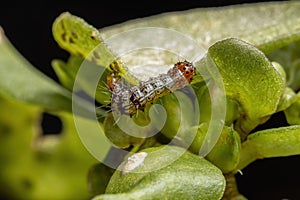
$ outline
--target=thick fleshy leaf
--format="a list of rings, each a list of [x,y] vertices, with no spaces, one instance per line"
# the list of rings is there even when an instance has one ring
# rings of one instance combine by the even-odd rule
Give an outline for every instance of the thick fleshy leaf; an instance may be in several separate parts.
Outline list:
[[[291,88],[287,87],[284,90],[284,91],[281,97],[280,101],[278,105],[277,112],[286,110],[288,108],[294,103],[295,103],[296,100],[297,102],[297,96],[296,94]]]
[[[222,170],[223,173],[227,173],[235,169],[239,162],[240,156],[241,145],[241,141],[238,133],[231,127],[224,126],[220,135],[216,143],[211,150],[206,156],[205,158]],[[207,133],[208,127],[208,123],[202,123],[199,127],[195,138],[189,149],[192,152],[197,155],[203,144],[203,142]]]
[[[130,130],[129,133],[124,132],[116,123],[116,121],[112,113],[109,113],[103,122],[104,130],[106,136],[112,143],[120,148],[129,148],[131,145],[135,146],[139,146],[144,142],[146,133],[141,132],[140,135],[140,137],[135,137],[131,135],[128,134],[130,134]],[[131,131],[134,131],[132,128]]]
[[[247,140],[242,144],[241,159],[239,164],[236,170],[240,170],[242,169],[252,162],[258,159],[268,158],[273,157],[287,156],[296,155],[300,154],[300,126],[296,125],[294,126],[284,127],[272,129],[265,130],[256,132],[248,136]]]
[[[241,145],[241,141],[239,135],[232,127],[228,127],[224,126],[222,133],[220,136],[218,141],[214,147],[208,155],[206,156],[207,160],[211,161],[212,163],[221,169],[223,173],[227,173],[230,172],[236,168],[239,162],[240,158]]]
[[[203,123],[208,123],[211,121],[212,113],[211,96],[210,92],[214,90],[215,84],[209,81],[208,80],[207,85],[200,86],[198,90],[197,88],[196,94],[197,92],[197,98],[199,106],[200,114],[200,122]],[[225,124],[229,126],[237,119],[238,115],[238,106],[234,99],[226,98],[226,107]]]
[[[285,115],[287,120],[290,125],[300,125],[300,93],[299,91],[297,95],[295,95],[295,99],[296,101],[288,108],[284,111]]]
[[[115,170],[101,163],[94,165],[89,169],[88,177],[88,181],[89,189],[90,189],[93,196],[101,194],[104,194],[108,183]]]
[[[169,163],[175,157],[181,154],[183,149],[174,146],[172,147],[164,148],[164,146],[146,149],[136,154],[135,154],[121,165],[119,171],[116,171],[109,182],[106,192],[107,194],[95,197],[94,200],[119,199],[202,199],[219,199],[221,198],[225,188],[225,180],[220,170],[209,162],[202,158],[190,153],[186,152],[173,162]],[[170,164],[160,169],[151,171],[151,167],[164,166],[167,162]],[[159,156],[151,155],[157,151],[159,151]],[[132,159],[134,155],[136,159]]]
[[[76,78],[77,74],[77,73],[83,62],[83,58],[76,56],[70,56],[69,60],[66,62],[57,59],[52,61],[52,66],[56,73],[62,85],[71,91],[77,90],[78,92],[79,90],[83,91],[91,97],[97,99],[95,100],[102,104],[106,105],[110,102],[111,94],[109,90],[108,90],[106,77],[109,72],[105,70],[102,75],[99,79],[96,91],[96,95],[95,92],[90,88],[93,88],[91,84],[95,82],[90,80],[88,76]],[[90,62],[88,63],[89,67],[97,68],[101,69],[99,67],[94,64]],[[78,85],[76,85],[76,89],[75,90],[74,86],[75,78],[76,80]],[[84,61],[84,62],[86,66],[88,61]]]
[[[111,50],[105,45],[100,35],[99,31],[90,25],[82,19],[67,12],[65,12],[58,17],[53,24],[53,33],[54,39],[59,43],[60,47],[68,51],[73,55],[80,56],[99,65],[99,66],[106,67],[111,70],[117,71],[126,79],[136,84],[136,79],[128,73],[127,69],[121,62],[116,60],[115,56]]]
[[[178,91],[174,93],[163,97],[162,97],[159,103],[163,106],[166,111],[167,116],[166,121],[163,127],[160,132],[170,139],[177,138],[183,141],[191,139],[186,139],[192,137],[193,134],[190,134],[189,131],[192,127],[198,125],[199,118],[198,115],[199,115],[197,111],[199,110],[195,104],[192,98],[183,92]],[[158,116],[156,119],[152,119],[157,121],[162,119]]]
[[[286,72],[287,80],[287,86],[291,88],[296,91],[300,89],[300,60],[299,56],[300,46],[300,42],[295,42],[293,43],[292,43],[287,46],[277,50],[268,55],[268,57],[272,60],[277,62],[280,63]]]
[[[208,70],[210,71],[213,77],[223,82],[225,89],[226,95],[232,99],[238,102],[242,109],[237,124],[237,129],[243,133],[248,133],[257,125],[265,120],[264,117],[273,114],[276,110],[285,85],[284,81],[280,74],[263,53],[252,45],[240,40],[232,38],[233,39],[226,39],[218,42],[209,48],[206,60]]]
[[[0,88],[1,94],[7,95],[11,97],[28,103],[40,105],[46,108],[60,110],[64,110],[71,111],[71,93],[40,72],[36,69],[22,57],[12,45],[5,37],[4,34],[0,34],[0,63],[1,67],[0,80]]]
[[[49,78],[35,68],[26,60],[19,53],[5,37],[0,31],[0,64],[1,68],[0,79],[0,93],[9,97],[31,104],[37,105],[42,107],[48,110],[63,111],[72,112],[72,93],[58,84],[53,80]],[[88,102],[82,99],[78,99],[75,103],[82,112],[79,112],[84,115],[88,112],[92,112],[92,110],[88,110],[86,104],[90,104]]]
[[[80,66],[83,60],[81,57],[73,56],[71,56],[66,64],[64,61],[56,59],[51,62],[52,66],[56,73],[58,77],[61,84],[66,88],[71,91],[73,90],[74,82],[76,77],[76,73],[77,73]]]
[[[148,27],[158,27],[169,28],[180,32],[192,38],[206,49],[219,40],[228,37],[236,37],[246,41],[259,47],[265,53],[270,52],[300,39],[300,2],[294,1],[292,2],[276,2],[247,4],[215,8],[199,8],[176,12],[166,13],[163,14],[130,21],[120,24],[104,28],[100,30],[103,37],[105,39],[115,34],[137,28]]]

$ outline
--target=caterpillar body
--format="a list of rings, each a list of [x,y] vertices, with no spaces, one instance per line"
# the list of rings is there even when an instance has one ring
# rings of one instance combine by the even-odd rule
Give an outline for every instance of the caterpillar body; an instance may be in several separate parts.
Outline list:
[[[195,68],[192,63],[186,61],[176,63],[166,74],[160,74],[159,76],[150,78],[148,81],[141,81],[138,86],[133,86],[129,88],[125,88],[119,81],[120,77],[115,73],[110,74],[107,78],[107,84],[112,94],[111,101],[111,105],[112,111],[116,112],[120,114],[124,114],[132,116],[136,114],[137,110],[144,110],[147,104],[152,103],[157,99],[169,93],[184,87],[190,83],[195,75]]]

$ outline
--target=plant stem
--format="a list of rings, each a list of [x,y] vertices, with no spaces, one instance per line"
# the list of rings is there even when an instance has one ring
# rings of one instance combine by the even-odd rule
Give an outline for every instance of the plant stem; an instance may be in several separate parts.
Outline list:
[[[224,174],[226,181],[226,186],[224,194],[222,198],[222,200],[246,200],[246,198],[242,195],[239,192],[237,186],[236,180],[234,174],[230,173],[228,174]]]

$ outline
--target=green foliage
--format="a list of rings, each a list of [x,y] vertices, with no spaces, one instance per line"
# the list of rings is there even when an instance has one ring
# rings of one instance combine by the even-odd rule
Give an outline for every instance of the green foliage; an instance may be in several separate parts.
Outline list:
[[[109,167],[102,163],[101,163],[93,165],[89,170],[88,177],[89,186],[92,194],[94,195],[101,194],[105,193],[105,191],[110,179],[113,174],[115,170]]]
[[[292,125],[300,125],[300,94],[299,91],[297,95],[295,95],[295,97],[296,101],[289,107],[284,111],[285,113],[286,118],[289,124]]]
[[[256,132],[250,135],[249,136],[242,146],[241,159],[238,169],[242,169],[250,163],[257,159],[260,159],[272,157],[288,156],[293,155],[300,155],[300,148],[299,144],[300,140],[300,126],[295,125],[295,126],[284,127],[273,129],[269,129],[261,131]]]
[[[61,84],[56,83],[30,65],[14,48],[0,31],[0,62],[1,66],[0,81],[0,161],[0,192],[12,199],[42,199],[46,197],[52,199],[85,199],[97,195],[94,199],[213,199],[241,197],[238,193],[233,175],[257,159],[282,156],[299,155],[300,129],[300,70],[299,66],[300,28],[300,3],[295,1],[254,4],[220,8],[197,9],[166,14],[128,22],[98,30],[80,18],[69,13],[63,13],[53,22],[53,35],[59,46],[70,53],[69,61],[54,59],[52,65],[59,78]],[[181,91],[163,97],[157,103],[164,106],[167,116],[166,123],[156,136],[145,138],[154,127],[147,128],[148,123],[156,125],[159,120],[151,117],[151,105],[133,117],[133,121],[146,126],[140,134],[141,138],[128,135],[116,126],[116,121],[111,114],[105,115],[103,109],[98,110],[106,117],[98,122],[107,137],[117,147],[139,153],[134,155],[147,155],[136,168],[130,169],[130,160],[125,159],[115,172],[101,164],[95,165],[95,161],[83,148],[76,134],[75,124],[71,115],[72,109],[72,94],[74,83],[83,61],[89,63],[91,67],[104,72],[103,76],[99,78],[96,94],[90,88],[91,84],[89,78],[78,80],[80,89],[102,105],[107,106],[110,96],[104,83],[108,72],[115,71],[132,84],[139,83],[130,62],[136,58],[134,54],[128,56],[126,65],[116,58],[113,49],[109,49],[103,41],[114,34],[141,27],[160,27],[172,29],[191,37],[199,45],[206,49],[207,53],[201,60],[194,63],[206,72],[206,77],[199,75],[192,85],[197,101]],[[218,94],[210,93],[219,84],[213,81],[220,73],[226,96],[226,114],[220,136],[211,151],[202,158],[198,154],[208,132],[208,127],[213,120],[211,111],[214,106],[212,99]],[[63,122],[63,133],[59,136],[42,136],[39,132],[40,115],[44,110],[60,117]],[[283,111],[290,126],[263,130],[248,134],[278,111]],[[77,103],[84,113],[91,113],[89,102],[75,95],[78,99]],[[138,60],[145,61],[156,55],[153,50],[138,56]],[[87,134],[91,133],[89,126],[92,121],[83,115],[80,119],[85,125]],[[196,111],[199,105],[200,116],[194,117],[188,110]],[[188,141],[192,141],[186,153],[181,148]],[[157,166],[157,170],[139,173],[135,172]],[[175,146],[164,148],[171,139],[175,139]],[[127,46],[136,36],[132,35],[123,45]],[[101,147],[103,141],[92,141],[93,145]],[[89,170],[88,179],[91,192],[87,190],[86,177]],[[166,56],[161,59],[167,64],[170,58]],[[183,155],[168,163],[180,153]],[[178,97],[183,101],[185,105],[180,105]],[[135,126],[131,126],[131,131],[135,131]],[[160,154],[151,154],[159,150]]]
[[[248,133],[259,124],[265,121],[264,117],[273,114],[276,110],[285,85],[284,80],[276,69],[262,52],[255,47],[240,40],[234,39],[227,39],[218,42],[210,47],[208,51],[207,62],[208,71],[216,66],[224,84],[226,95],[240,104],[240,116],[238,119],[236,127],[241,133]],[[217,76],[213,70],[212,76]]]
[[[63,111],[67,111],[71,112],[71,93],[51,79],[46,76],[40,72],[35,68],[20,55],[14,48],[4,35],[1,35],[0,46],[0,50],[1,70],[3,71],[0,75],[0,91],[1,95],[5,95],[27,103],[38,105],[46,109],[52,110]]]
[[[237,166],[240,160],[241,143],[239,135],[233,128],[224,126],[223,130],[216,144],[209,154],[205,157],[210,161],[222,170],[223,173],[227,173],[233,171]]]
[[[103,121],[104,126],[104,129],[106,137],[115,145],[121,148],[127,148],[131,146],[131,145],[136,146],[140,145],[143,143],[144,139],[143,137],[145,137],[144,133],[141,133],[141,137],[134,137],[124,132],[117,126],[113,116],[112,113],[108,113],[110,114],[106,117],[104,123]]]
[[[300,65],[299,55],[300,47],[300,42],[298,41],[299,42],[294,42],[271,53],[267,56],[272,60],[275,61],[281,64],[286,72],[287,82],[287,86],[288,86],[294,90],[299,90],[300,86],[300,71],[299,73]]]
[[[174,146],[170,147],[161,146],[146,149],[142,151],[146,156],[142,163],[128,173],[126,170],[129,166],[136,164],[125,160],[111,178],[106,190],[106,194],[94,198],[94,200],[119,199],[220,199],[225,188],[225,180],[220,170],[209,162],[202,158],[187,152],[181,155],[184,150]],[[156,168],[158,166],[166,166],[152,172],[152,167]],[[180,158],[169,164],[173,159],[180,154]],[[159,156],[154,153],[159,151]],[[140,154],[140,152],[134,155]]]
[[[112,69],[117,71],[128,80],[134,83],[138,83],[135,77],[128,73],[128,69],[120,62],[116,60],[115,56],[111,50],[104,44],[101,35],[98,30],[87,23],[82,19],[67,12],[61,14],[55,21],[53,25],[53,35],[55,39],[62,48],[68,50],[72,55],[79,56],[85,58],[90,61],[94,62],[94,63],[103,67],[106,67],[111,70]],[[112,64],[113,60],[115,62]]]

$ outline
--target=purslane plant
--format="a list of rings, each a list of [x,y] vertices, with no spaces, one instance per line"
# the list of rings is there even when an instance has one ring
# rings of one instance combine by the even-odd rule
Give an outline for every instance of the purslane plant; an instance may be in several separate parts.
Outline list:
[[[0,76],[0,83],[3,105],[10,105],[5,98],[12,98],[34,105],[34,112],[24,106],[24,116],[35,118],[44,110],[65,118],[65,125],[73,126],[67,130],[68,134],[77,134],[72,121],[72,94],[75,81],[79,84],[81,90],[101,105],[98,111],[99,123],[106,137],[119,148],[131,151],[115,171],[101,163],[90,168],[88,176],[89,184],[95,200],[106,199],[246,199],[238,192],[234,176],[255,160],[264,158],[296,155],[300,155],[300,73],[299,69],[300,29],[300,2],[282,2],[228,7],[213,9],[199,9],[170,13],[133,21],[99,30],[90,25],[82,19],[69,13],[62,13],[53,23],[53,35],[59,46],[70,53],[69,61],[53,60],[52,65],[60,81],[59,85],[36,70],[17,53],[2,33],[0,37],[0,61],[3,72]],[[156,135],[149,137],[136,137],[129,135],[117,126],[111,112],[107,114],[105,108],[112,97],[105,86],[106,75],[112,71],[117,71],[121,77],[133,85],[139,82],[129,66],[132,59],[148,60],[154,53],[150,51],[138,56],[134,55],[123,63],[116,57],[114,50],[107,47],[104,41],[111,36],[122,32],[145,27],[156,27],[172,29],[185,34],[192,38],[207,51],[205,55],[193,64],[201,67],[207,76],[198,75],[191,84],[196,97],[196,102],[182,91],[166,95],[156,102],[163,106],[168,117],[163,126]],[[226,113],[222,122],[221,133],[216,143],[208,154],[203,157],[198,155],[199,151],[206,142],[210,124],[214,119],[212,112],[217,94],[211,92],[218,83],[209,80],[217,79],[221,75],[226,97]],[[76,80],[77,73],[85,60],[105,72],[99,81],[96,91],[91,90],[88,79]],[[274,113],[283,111],[290,126],[254,131],[256,127],[266,122]],[[66,149],[61,145],[48,147],[46,141],[37,149],[44,155],[48,150],[53,159],[46,161],[53,164],[60,154],[67,155],[73,148]],[[144,125],[150,123],[148,115],[151,105],[133,117],[136,123]],[[184,110],[192,110],[195,106],[199,108],[199,120],[196,125],[192,125],[193,117],[189,113],[177,114]],[[84,113],[93,112],[85,106],[90,102],[79,98],[75,104]],[[74,185],[64,192],[53,198],[58,198],[67,195],[78,194],[79,185]],[[23,197],[42,197],[41,188],[27,193]],[[30,150],[27,155],[32,161],[28,166],[35,167],[39,164]],[[95,162],[91,157],[85,157],[86,165],[78,164],[83,169]],[[86,134],[89,135],[89,119],[83,114],[80,119],[87,125]],[[186,152],[183,145],[189,140],[193,131],[195,133]],[[63,163],[56,162],[58,171],[63,172]],[[13,163],[8,162],[3,168],[8,169]],[[132,167],[132,162],[142,161],[136,166]],[[166,145],[175,138],[175,145]],[[28,175],[30,180],[36,180],[34,175]],[[185,105],[177,102],[178,95]],[[94,143],[101,148],[101,140]],[[67,138],[61,140],[68,146]],[[73,158],[75,163],[84,161]],[[1,159],[5,157],[5,153],[0,153]],[[150,153],[160,151],[159,155]],[[47,169],[38,173],[45,174]],[[166,55],[165,62],[169,62]],[[3,113],[0,119],[4,120]]]

